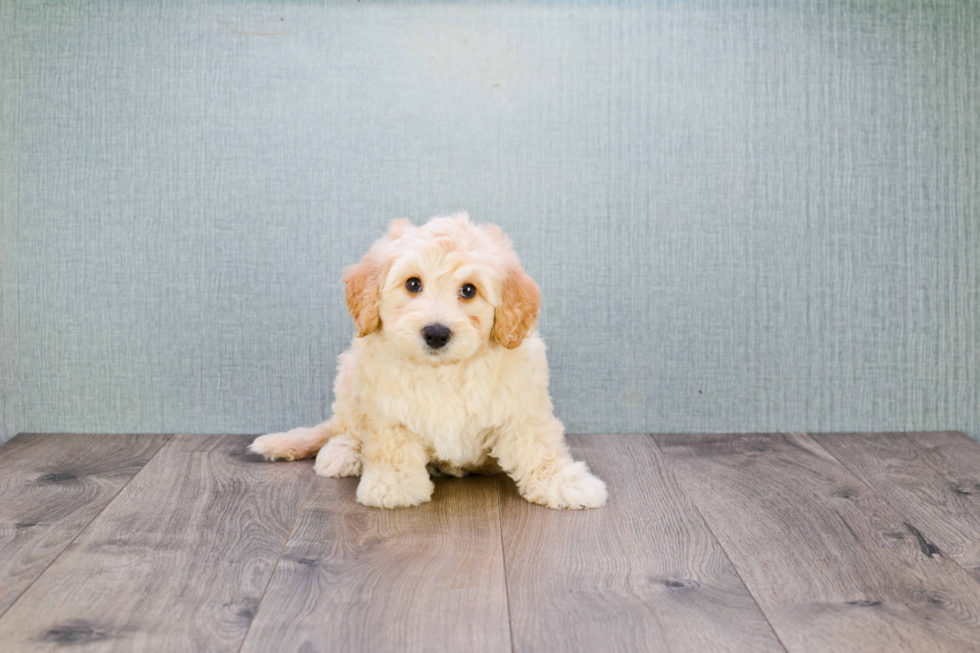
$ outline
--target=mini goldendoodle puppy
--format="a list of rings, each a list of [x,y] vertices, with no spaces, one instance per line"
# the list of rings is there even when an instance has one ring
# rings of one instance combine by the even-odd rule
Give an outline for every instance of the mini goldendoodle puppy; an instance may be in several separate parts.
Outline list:
[[[536,330],[540,293],[534,281],[524,272],[508,238],[496,226],[471,224],[465,212],[416,227],[406,220],[396,220],[360,262],[345,273],[347,305],[358,332],[349,350],[339,356],[332,418],[318,426],[259,436],[249,448],[268,459],[292,460],[316,455],[315,471],[322,476],[361,476],[356,497],[364,505],[391,508],[418,505],[430,499],[434,488],[429,472],[460,476],[470,472],[506,471],[527,500],[553,508],[581,509],[602,506],[608,497],[605,484],[572,458],[548,393],[549,376],[544,344]]]

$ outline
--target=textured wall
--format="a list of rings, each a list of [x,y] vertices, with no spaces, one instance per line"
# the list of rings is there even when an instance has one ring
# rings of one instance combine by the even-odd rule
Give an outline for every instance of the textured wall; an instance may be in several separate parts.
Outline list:
[[[2,328],[2,439],[20,431],[259,432],[316,422],[327,415],[335,357],[353,334],[338,278],[394,217],[425,218],[461,208],[508,230],[545,296],[541,330],[549,345],[556,407],[571,432],[958,429],[980,436],[980,10],[970,2],[742,2],[662,2],[635,9],[607,1],[591,7],[519,3],[501,6],[355,3],[322,7],[233,3],[191,8],[177,3],[0,4],[0,324]]]

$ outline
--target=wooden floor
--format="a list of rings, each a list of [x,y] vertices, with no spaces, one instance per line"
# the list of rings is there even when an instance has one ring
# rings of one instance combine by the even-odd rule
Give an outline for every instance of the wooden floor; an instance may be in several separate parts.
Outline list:
[[[599,511],[559,512],[526,503],[506,476],[437,480],[434,500],[419,508],[385,512],[355,503],[356,479],[316,478],[311,461],[266,464],[245,453],[248,436],[20,435],[0,448],[0,650],[7,651],[686,651],[789,651],[980,651],[980,445],[957,433],[809,435],[598,435],[570,437],[573,449],[610,487],[610,503]]]

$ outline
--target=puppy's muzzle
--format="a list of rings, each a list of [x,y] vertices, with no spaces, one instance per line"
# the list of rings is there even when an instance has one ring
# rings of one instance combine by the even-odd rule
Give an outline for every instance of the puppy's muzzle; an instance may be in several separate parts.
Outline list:
[[[428,346],[433,349],[440,349],[448,343],[452,335],[451,329],[441,324],[432,324],[425,326],[422,330],[422,334],[425,341]]]

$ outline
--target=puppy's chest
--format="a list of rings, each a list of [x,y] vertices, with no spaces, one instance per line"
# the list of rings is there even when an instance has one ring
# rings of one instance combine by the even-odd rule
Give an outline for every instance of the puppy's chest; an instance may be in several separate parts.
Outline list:
[[[486,428],[493,419],[494,394],[492,387],[481,387],[477,384],[443,379],[420,379],[407,388],[400,407],[402,419],[416,423],[419,427],[434,430],[450,428],[456,430],[471,428]]]
[[[436,459],[463,465],[480,459],[485,454],[487,434],[500,421],[499,408],[501,404],[492,385],[448,376],[417,379],[403,388],[404,393],[392,403],[393,417],[405,425],[423,440],[432,451]]]

